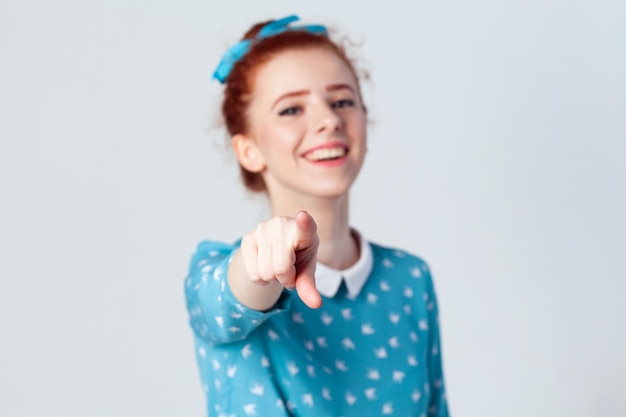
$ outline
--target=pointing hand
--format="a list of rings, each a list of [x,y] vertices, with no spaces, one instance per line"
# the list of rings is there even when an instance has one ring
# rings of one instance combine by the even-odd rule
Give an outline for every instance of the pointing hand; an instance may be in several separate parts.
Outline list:
[[[312,308],[320,308],[322,301],[321,297],[315,286],[315,276],[316,258],[319,242],[316,222],[307,212],[299,211],[294,218],[277,216],[258,225],[254,231],[243,237],[241,245],[241,250],[245,268],[250,280],[259,285],[266,285],[272,282],[279,282],[284,288],[295,289],[298,295],[306,305]]]

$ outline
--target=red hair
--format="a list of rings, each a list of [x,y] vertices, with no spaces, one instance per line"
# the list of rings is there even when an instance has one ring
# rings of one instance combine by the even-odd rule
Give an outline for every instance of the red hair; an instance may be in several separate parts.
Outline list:
[[[324,35],[311,33],[305,30],[290,30],[263,39],[255,39],[261,28],[272,21],[254,24],[242,38],[253,40],[249,50],[233,67],[225,82],[224,94],[221,111],[228,132],[231,136],[248,133],[248,111],[254,86],[255,75],[258,68],[269,61],[278,54],[288,50],[314,48],[325,48],[336,54],[347,66],[354,76],[360,93],[359,78],[343,47],[334,42]],[[246,170],[240,166],[241,175],[245,186],[251,191],[260,192],[266,191],[266,186],[261,175]]]

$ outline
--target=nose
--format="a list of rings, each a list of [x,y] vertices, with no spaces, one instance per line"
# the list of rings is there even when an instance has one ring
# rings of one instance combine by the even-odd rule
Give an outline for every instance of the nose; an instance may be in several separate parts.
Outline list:
[[[312,119],[311,123],[313,132],[318,133],[328,132],[328,133],[340,130],[342,124],[342,120],[336,112],[331,106],[331,105],[325,102],[321,102],[316,105],[314,110],[312,113]]]

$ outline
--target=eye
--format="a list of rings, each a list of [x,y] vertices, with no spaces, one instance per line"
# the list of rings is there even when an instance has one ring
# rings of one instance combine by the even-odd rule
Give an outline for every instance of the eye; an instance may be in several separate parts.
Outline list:
[[[333,108],[337,108],[354,107],[355,103],[356,102],[352,99],[342,99],[336,101],[332,103]]]
[[[279,115],[282,116],[291,116],[296,115],[302,112],[302,111],[301,107],[297,106],[292,106],[280,111]]]

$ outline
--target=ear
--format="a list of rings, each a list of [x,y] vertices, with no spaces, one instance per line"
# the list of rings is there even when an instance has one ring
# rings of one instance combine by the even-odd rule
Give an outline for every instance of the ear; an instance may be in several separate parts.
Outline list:
[[[232,144],[235,155],[240,165],[246,170],[253,173],[260,173],[265,167],[265,162],[262,154],[258,148],[255,141],[251,138],[243,134],[238,134],[232,137]]]

